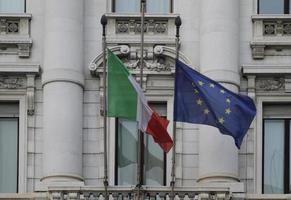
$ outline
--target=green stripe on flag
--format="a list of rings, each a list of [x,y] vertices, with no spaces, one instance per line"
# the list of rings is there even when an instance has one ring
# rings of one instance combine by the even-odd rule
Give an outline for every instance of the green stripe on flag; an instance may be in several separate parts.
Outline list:
[[[127,69],[119,58],[108,49],[108,59],[107,63],[108,67],[108,117],[121,117],[133,120],[136,120],[137,106],[137,93],[128,79],[128,77],[130,74]]]

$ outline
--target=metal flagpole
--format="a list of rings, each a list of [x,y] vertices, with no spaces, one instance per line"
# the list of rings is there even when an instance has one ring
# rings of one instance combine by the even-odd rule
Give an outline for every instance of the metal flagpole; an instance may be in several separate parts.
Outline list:
[[[173,142],[172,159],[172,166],[171,177],[172,179],[170,184],[171,186],[171,199],[173,200],[174,198],[174,197],[175,177],[175,172],[176,154],[176,123],[174,120],[173,125]],[[177,16],[175,20],[176,30],[176,59],[179,59],[179,43],[180,35],[179,33],[181,24],[182,24],[180,16]]]
[[[103,182],[105,191],[105,200],[107,200],[109,199],[108,194],[108,175],[107,156],[107,96],[106,87],[107,83],[106,72],[106,33],[107,17],[104,15],[103,14],[101,18],[101,22],[103,29],[102,36],[102,40],[103,60],[103,123],[104,129],[103,127],[104,146],[104,178]]]
[[[138,184],[137,183],[138,190],[138,198],[139,200],[141,196],[140,194],[140,190],[143,183],[143,142],[143,133],[140,129],[139,131],[139,135],[138,152],[138,168],[137,166],[138,174],[137,180]],[[143,88],[143,73],[144,55],[144,27],[145,9],[145,0],[141,0],[141,24],[140,28],[141,34],[140,59],[140,87]]]

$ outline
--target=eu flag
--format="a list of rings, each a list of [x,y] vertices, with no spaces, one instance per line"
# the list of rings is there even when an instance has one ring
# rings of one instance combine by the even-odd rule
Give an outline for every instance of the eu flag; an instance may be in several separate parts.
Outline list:
[[[240,148],[244,136],[247,132],[250,125],[256,113],[256,108],[252,99],[247,96],[236,94],[216,82],[194,70],[178,60],[176,60],[175,92],[174,101],[174,121],[202,124],[213,126],[218,128],[222,134],[230,135],[234,138],[236,147]]]

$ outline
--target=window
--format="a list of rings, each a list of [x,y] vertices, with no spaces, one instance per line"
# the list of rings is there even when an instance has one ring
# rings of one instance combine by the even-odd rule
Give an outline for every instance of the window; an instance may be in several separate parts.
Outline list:
[[[0,0],[0,13],[24,13],[25,11],[25,0]]]
[[[258,13],[261,14],[289,14],[290,12],[290,0],[258,0]]]
[[[145,9],[147,13],[156,14],[164,14],[171,13],[172,11],[172,0],[146,0],[146,9]],[[140,11],[140,0],[113,0],[113,12],[122,13],[139,13]]]
[[[18,190],[18,103],[0,103],[0,193],[16,193]]]
[[[137,172],[138,150],[138,137],[137,122],[119,118],[117,119],[116,144],[116,154],[115,179],[115,185],[137,185]],[[142,179],[144,185],[166,185],[166,155],[159,146],[153,140],[151,136],[144,134],[144,146],[143,153],[144,171]],[[156,111],[160,113],[161,116],[166,116],[164,111],[166,110],[165,104],[156,104],[152,107],[154,107]]]
[[[290,143],[291,109],[291,105],[268,105],[264,107],[263,134],[263,193],[270,194],[291,193],[290,169]]]

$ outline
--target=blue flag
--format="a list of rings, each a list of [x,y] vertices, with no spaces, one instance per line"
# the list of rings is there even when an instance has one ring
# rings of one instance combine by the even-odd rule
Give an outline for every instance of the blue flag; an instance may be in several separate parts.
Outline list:
[[[175,92],[174,101],[174,121],[202,124],[213,126],[218,128],[222,134],[230,135],[234,138],[236,147],[240,148],[243,138],[247,132],[252,121],[256,113],[256,108],[252,99],[247,96],[236,94],[216,82],[194,70],[178,60],[176,60]]]

